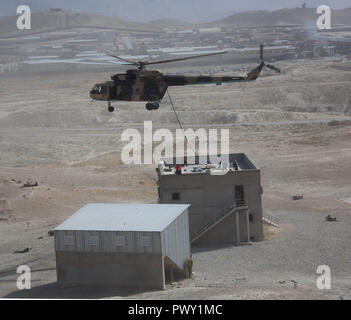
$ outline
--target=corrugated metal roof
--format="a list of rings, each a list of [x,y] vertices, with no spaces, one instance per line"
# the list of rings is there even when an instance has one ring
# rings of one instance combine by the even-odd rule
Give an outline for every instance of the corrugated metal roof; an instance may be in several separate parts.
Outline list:
[[[90,203],[83,207],[57,227],[55,230],[78,230],[101,231],[134,231],[161,232],[173,221],[189,207],[189,205],[181,204],[130,204],[108,203]]]

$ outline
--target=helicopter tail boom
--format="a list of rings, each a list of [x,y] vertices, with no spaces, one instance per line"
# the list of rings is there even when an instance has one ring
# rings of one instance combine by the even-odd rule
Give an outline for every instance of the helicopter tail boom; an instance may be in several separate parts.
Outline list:
[[[225,82],[240,82],[245,81],[245,77],[232,77],[226,76],[222,77],[214,76],[177,76],[165,75],[167,76],[163,76],[163,78],[169,87],[170,86],[182,86],[186,85],[205,84],[214,84],[212,83],[219,84]]]
[[[164,75],[163,78],[168,86],[180,86],[200,84],[220,84],[225,83],[244,82],[248,82],[256,80],[259,76],[265,64],[261,63],[261,64],[252,70],[245,76],[182,76]]]

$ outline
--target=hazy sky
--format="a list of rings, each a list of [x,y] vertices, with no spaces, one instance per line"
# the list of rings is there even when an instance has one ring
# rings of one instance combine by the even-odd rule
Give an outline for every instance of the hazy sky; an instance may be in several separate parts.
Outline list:
[[[333,8],[338,8],[351,7],[351,0],[250,0],[148,0],[0,0],[0,15],[16,15],[16,7],[21,4],[29,4],[33,11],[41,11],[46,10],[51,7],[56,7],[83,12],[94,13],[118,17],[125,20],[140,21],[148,21],[158,19],[165,19],[169,18],[182,19],[193,22],[211,21],[225,17],[237,12],[251,10],[272,10],[284,8],[300,7],[305,1],[308,7],[316,7],[323,4],[329,5]]]

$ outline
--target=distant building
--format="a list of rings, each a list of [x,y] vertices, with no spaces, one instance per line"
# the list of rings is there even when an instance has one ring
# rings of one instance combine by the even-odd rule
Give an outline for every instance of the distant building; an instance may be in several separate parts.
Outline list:
[[[186,29],[188,30],[181,30],[175,32],[178,34],[192,34],[194,31],[190,29]]]
[[[222,32],[221,31],[221,28],[217,27],[212,27],[214,28],[200,28],[199,31],[200,34],[218,33]]]
[[[188,220],[188,205],[129,204],[104,204],[88,204],[79,210],[54,230],[56,257],[57,279],[60,286],[116,286],[156,288],[164,288],[166,281],[172,280],[173,277],[185,277],[191,275],[191,265]]]
[[[262,205],[261,198],[262,190],[260,172],[244,154],[230,154],[229,163],[213,164],[209,162],[195,165],[182,165],[181,174],[176,174],[176,166],[175,159],[165,159],[163,164],[157,169],[158,175],[158,187],[159,203],[168,204],[184,203],[191,204],[189,211],[189,218],[190,238],[193,245],[216,245],[228,243],[238,245],[246,242],[263,240]],[[198,156],[195,163],[199,163]]]

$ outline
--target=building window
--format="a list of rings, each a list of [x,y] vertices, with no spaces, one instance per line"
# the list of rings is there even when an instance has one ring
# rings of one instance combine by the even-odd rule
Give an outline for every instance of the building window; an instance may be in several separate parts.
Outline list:
[[[64,235],[64,245],[67,246],[73,246],[75,242],[75,238],[74,235]]]
[[[151,247],[151,241],[149,236],[142,236],[140,239],[140,243],[141,247]]]
[[[99,242],[99,237],[95,235],[92,235],[88,236],[88,245],[91,246],[98,246]]]
[[[124,247],[126,242],[125,240],[125,236],[116,236],[115,242],[116,246],[120,247]]]
[[[180,200],[180,193],[172,193],[172,200]]]
[[[241,207],[246,205],[245,200],[244,186],[242,185],[236,185],[235,188],[235,206],[237,207]]]
[[[249,214],[249,221],[252,222],[253,222],[253,215],[251,214]]]

